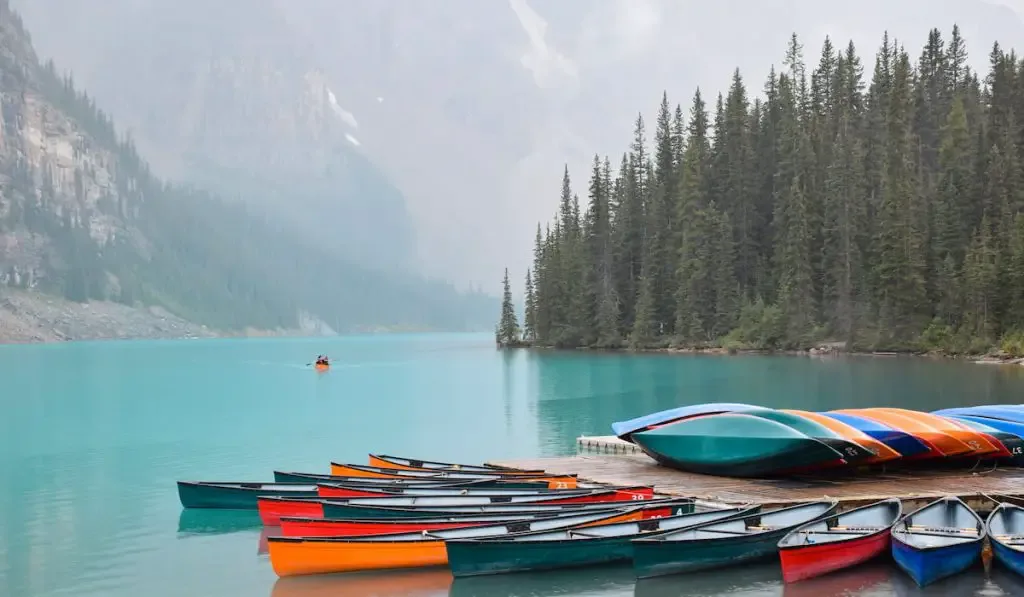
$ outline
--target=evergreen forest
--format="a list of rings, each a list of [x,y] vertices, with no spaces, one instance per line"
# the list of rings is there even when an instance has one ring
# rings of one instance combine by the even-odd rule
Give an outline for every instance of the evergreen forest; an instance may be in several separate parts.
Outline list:
[[[936,351],[953,354],[1024,351],[1024,59],[996,44],[989,50],[987,72],[975,72],[968,65],[968,46],[955,25],[948,37],[934,28],[914,59],[903,42],[884,35],[873,61],[865,63],[852,42],[841,48],[826,38],[815,65],[807,65],[799,37],[792,35],[781,67],[771,69],[757,97],[737,70],[727,91],[712,97],[697,89],[687,109],[664,96],[652,127],[638,114],[629,151],[613,158],[594,155],[585,190],[565,170],[556,217],[536,230],[533,266],[526,273],[522,332],[504,315],[497,339],[500,345],[645,349],[671,347],[798,350],[826,342],[844,342],[848,350]]]

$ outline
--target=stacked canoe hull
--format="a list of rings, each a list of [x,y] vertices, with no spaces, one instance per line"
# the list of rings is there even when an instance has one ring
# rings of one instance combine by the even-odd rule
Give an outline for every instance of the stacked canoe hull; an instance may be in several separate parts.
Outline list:
[[[1012,466],[1024,466],[1024,405],[988,406],[948,410],[929,413],[897,408],[856,408],[817,413],[799,410],[773,409],[738,403],[718,403],[675,408],[611,425],[618,436],[635,444],[646,454],[666,466],[694,473],[739,477],[779,477],[887,467],[971,467],[983,462]]]

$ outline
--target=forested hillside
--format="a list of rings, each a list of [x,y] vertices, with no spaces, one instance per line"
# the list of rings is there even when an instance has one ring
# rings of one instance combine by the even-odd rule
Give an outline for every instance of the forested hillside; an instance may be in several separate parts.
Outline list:
[[[1024,59],[997,44],[989,50],[989,72],[973,72],[967,65],[967,45],[956,26],[948,37],[933,29],[920,51],[885,35],[873,60],[866,63],[852,43],[841,47],[826,39],[815,65],[806,66],[801,42],[793,35],[781,66],[770,71],[757,98],[738,70],[724,95],[697,90],[687,110],[663,97],[649,148],[647,123],[638,115],[630,150],[615,159],[595,155],[586,190],[579,191],[566,171],[556,219],[537,230],[533,270],[526,272],[524,340],[535,345],[614,347],[702,346],[800,348],[826,340],[848,341],[850,348],[978,352],[997,344],[1019,353],[1024,322],[1024,180]]]
[[[338,331],[372,328],[472,329],[491,315],[498,302],[483,295],[457,293],[451,286],[408,276],[392,278],[341,258],[312,241],[282,232],[287,223],[249,213],[242,204],[230,203],[191,188],[175,186],[154,176],[129,137],[118,133],[111,118],[52,64],[40,65],[18,15],[0,0],[0,284],[61,295],[74,301],[111,300],[131,305],[158,305],[189,320],[223,330],[248,328],[297,328],[300,318],[316,318]]]

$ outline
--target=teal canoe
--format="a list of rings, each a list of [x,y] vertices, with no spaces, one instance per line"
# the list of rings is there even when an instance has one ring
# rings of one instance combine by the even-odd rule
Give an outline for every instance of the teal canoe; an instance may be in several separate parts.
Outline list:
[[[178,481],[177,485],[180,502],[184,508],[237,509],[256,510],[258,497],[317,497],[318,493],[316,484],[304,483],[225,482],[200,481]]]
[[[789,471],[825,465],[842,459],[842,455],[822,442],[779,422],[747,414],[730,413],[703,416],[684,420],[634,434],[633,441],[647,454],[663,465],[692,472],[712,475],[742,477],[759,477],[783,474]]]
[[[715,522],[648,538],[640,538],[633,541],[633,566],[637,577],[642,578],[716,568],[762,560],[776,554],[778,541],[793,529],[834,513],[838,506],[837,500],[824,500],[736,517],[724,522]]]
[[[876,454],[864,447],[845,438],[831,429],[815,421],[793,413],[767,408],[747,409],[741,413],[763,418],[781,423],[794,429],[831,447],[841,454],[846,464],[857,465],[873,458]]]
[[[630,522],[597,525],[575,530],[528,532],[500,538],[458,539],[446,540],[449,567],[455,577],[530,571],[587,566],[617,562],[629,561],[633,554],[631,540],[645,535],[675,531],[683,528],[756,512],[761,508],[755,505],[697,512],[667,517]]]

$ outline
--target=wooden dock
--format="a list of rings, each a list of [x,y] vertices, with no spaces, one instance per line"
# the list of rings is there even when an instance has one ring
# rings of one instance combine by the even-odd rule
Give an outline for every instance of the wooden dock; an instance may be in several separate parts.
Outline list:
[[[704,501],[732,503],[756,503],[767,507],[784,505],[827,497],[839,500],[842,510],[892,497],[902,499],[906,511],[943,496],[956,495],[980,512],[991,510],[993,503],[984,496],[996,494],[1018,496],[1024,495],[1024,469],[980,467],[974,470],[889,471],[825,478],[802,478],[770,480],[721,477],[689,473],[661,466],[644,454],[580,454],[573,456],[533,459],[495,461],[490,464],[545,470],[552,474],[577,474],[580,480],[617,485],[653,485],[657,493],[694,497]]]

